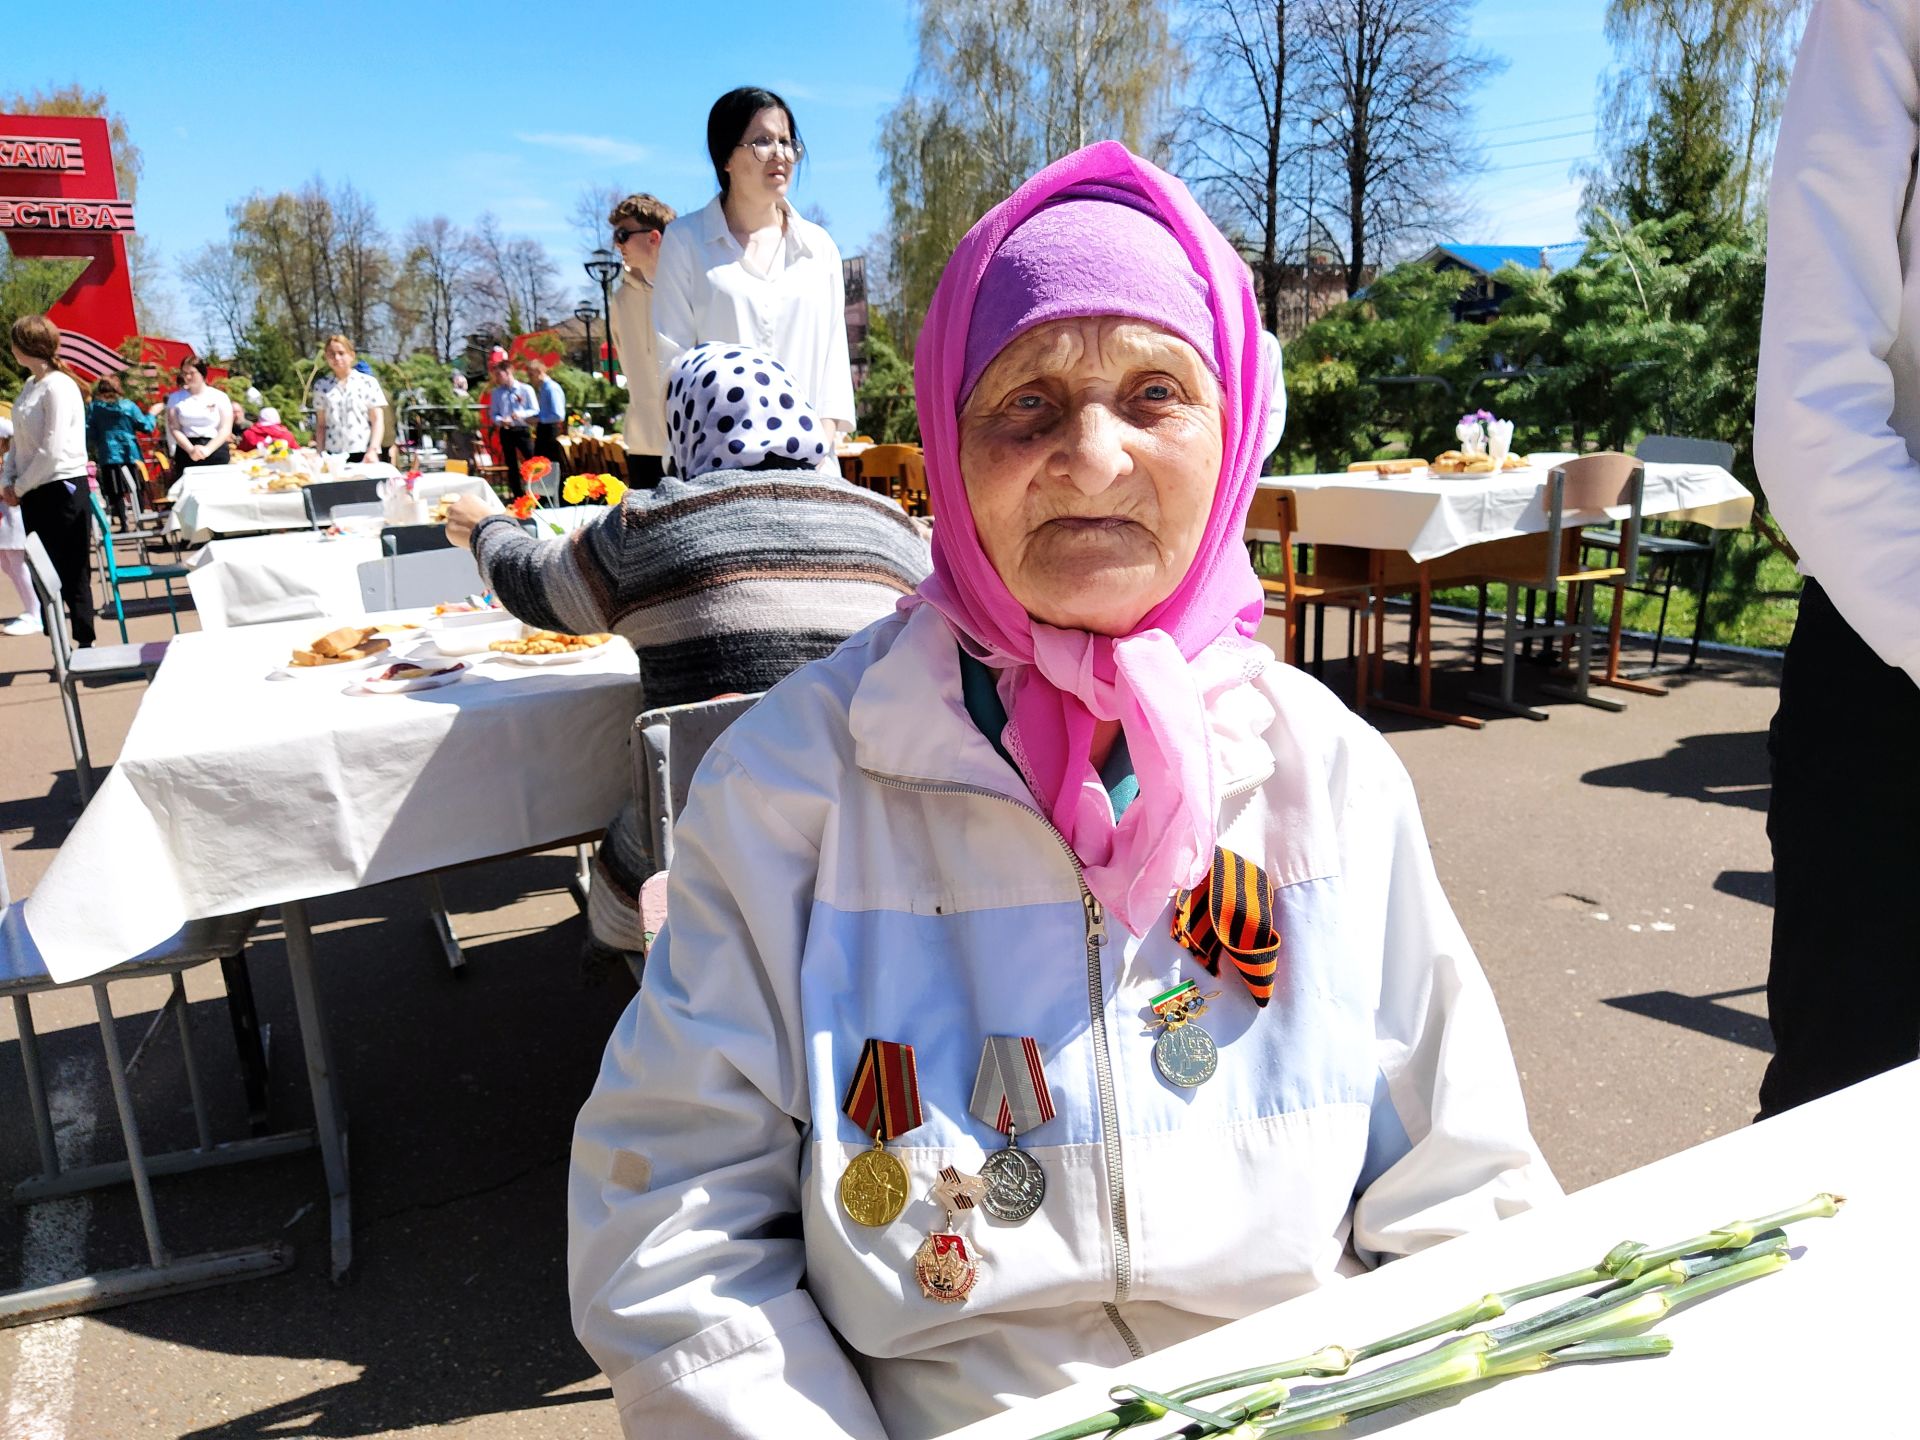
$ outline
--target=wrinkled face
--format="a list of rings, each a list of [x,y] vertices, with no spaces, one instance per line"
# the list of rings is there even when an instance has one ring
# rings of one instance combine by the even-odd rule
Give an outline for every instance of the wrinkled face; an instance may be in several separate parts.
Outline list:
[[[1197,553],[1208,519],[1223,457],[1219,387],[1192,346],[1157,326],[1111,316],[1058,321],[1027,332],[1004,349],[985,371],[959,417],[961,468],[981,546],[1013,596],[1036,619],[1060,628],[1126,635],[1180,584]]]
[[[791,122],[786,112],[778,107],[768,107],[756,113],[741,136],[726,165],[730,195],[751,200],[776,200],[787,195],[796,161],[791,149],[778,148],[783,143],[790,147],[792,139]],[[754,145],[770,148],[766,160],[757,158]]]

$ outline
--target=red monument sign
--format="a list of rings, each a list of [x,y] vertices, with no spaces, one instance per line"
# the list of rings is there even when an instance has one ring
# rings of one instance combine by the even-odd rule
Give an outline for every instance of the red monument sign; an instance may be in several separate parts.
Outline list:
[[[47,313],[62,333],[61,359],[87,379],[123,370],[128,364],[118,347],[137,332],[125,237],[133,232],[132,205],[119,197],[106,120],[94,117],[0,116],[0,231],[16,256],[82,258],[87,266]]]

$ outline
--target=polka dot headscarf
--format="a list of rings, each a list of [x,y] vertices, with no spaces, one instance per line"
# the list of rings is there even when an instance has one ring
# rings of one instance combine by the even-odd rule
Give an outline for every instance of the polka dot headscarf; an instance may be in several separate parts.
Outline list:
[[[816,413],[781,364],[763,351],[735,344],[711,341],[681,354],[670,367],[666,405],[670,445],[678,473],[686,478],[718,470],[751,468],[772,454],[798,468],[818,465],[827,455],[827,435]]]

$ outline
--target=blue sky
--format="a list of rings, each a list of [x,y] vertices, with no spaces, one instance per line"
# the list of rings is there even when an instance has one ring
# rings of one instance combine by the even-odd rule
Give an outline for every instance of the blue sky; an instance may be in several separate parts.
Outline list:
[[[106,91],[145,155],[135,222],[168,264],[226,232],[225,206],[250,191],[294,187],[317,174],[368,193],[389,231],[438,213],[465,224],[491,209],[506,230],[542,240],[583,295],[588,288],[568,214],[583,187],[607,183],[653,191],[682,209],[703,205],[714,189],[704,150],[704,115],[714,96],[737,83],[763,83],[791,100],[810,148],[795,199],[824,208],[843,251],[856,253],[885,220],[874,142],[882,116],[908,80],[914,56],[909,0],[734,0],[583,4],[332,0],[320,6],[197,0],[187,21],[119,0],[90,4],[12,6],[0,55],[0,88],[31,88],[77,81]],[[1461,241],[1543,244],[1573,238],[1579,188],[1567,168],[1592,151],[1596,80],[1608,57],[1600,26],[1604,0],[1480,0],[1472,27],[1476,44],[1511,61],[1506,73],[1479,88],[1478,117],[1494,170],[1477,182]],[[199,337],[191,305],[177,298],[178,332]]]

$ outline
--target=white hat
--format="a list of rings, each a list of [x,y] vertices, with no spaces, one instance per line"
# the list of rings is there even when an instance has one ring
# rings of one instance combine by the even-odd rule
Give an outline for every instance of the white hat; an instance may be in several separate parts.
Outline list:
[[[263,425],[278,425],[282,422],[276,407],[268,406],[259,411],[258,421]]]

